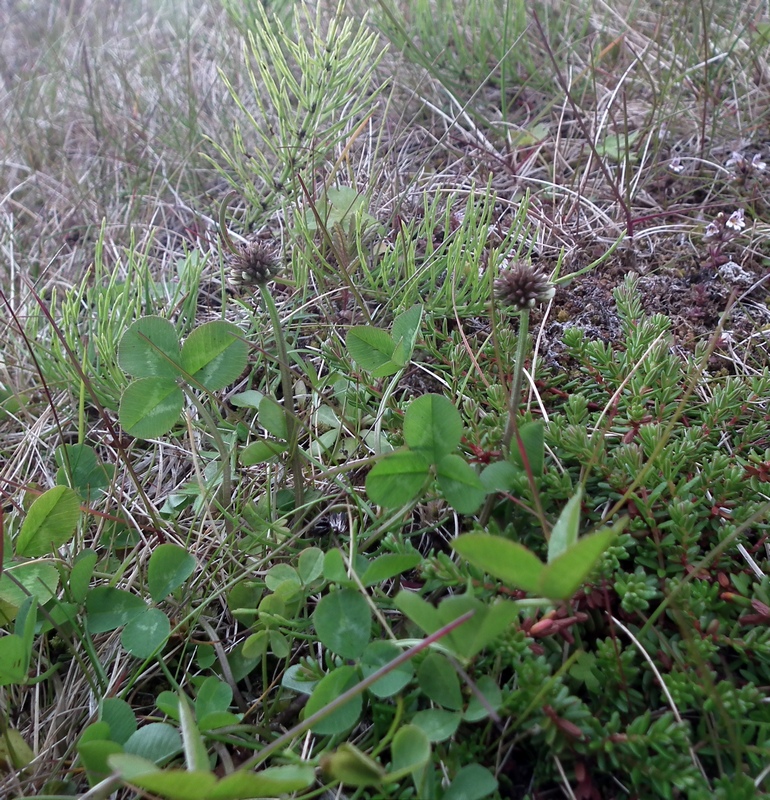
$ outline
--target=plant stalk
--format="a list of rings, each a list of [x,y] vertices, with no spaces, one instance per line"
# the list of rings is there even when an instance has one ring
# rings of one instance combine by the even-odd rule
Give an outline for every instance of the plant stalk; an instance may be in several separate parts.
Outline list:
[[[520,403],[523,380],[524,362],[527,351],[530,309],[526,308],[520,312],[520,319],[515,360],[508,406],[508,417],[502,441],[502,454],[505,459],[510,458],[510,447],[517,425],[516,420]],[[489,494],[479,517],[479,525],[484,526],[488,523],[495,501],[495,494]]]
[[[284,413],[287,435],[290,470],[293,476],[294,486],[295,511],[299,512],[304,500],[302,466],[298,446],[298,438],[299,430],[298,421],[294,412],[294,389],[286,343],[277,309],[271,293],[265,285],[259,285],[262,299],[270,317],[275,337],[282,383]]]

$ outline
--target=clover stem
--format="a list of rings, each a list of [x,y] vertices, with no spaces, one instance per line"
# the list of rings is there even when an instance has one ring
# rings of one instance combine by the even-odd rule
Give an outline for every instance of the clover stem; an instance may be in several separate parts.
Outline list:
[[[523,381],[524,363],[527,351],[530,309],[526,308],[520,312],[516,353],[508,405],[508,417],[502,441],[502,454],[505,459],[510,459],[510,447],[516,428]],[[484,526],[488,523],[495,501],[495,496],[493,492],[487,498],[479,517],[479,525]]]
[[[528,334],[530,310],[526,308],[521,311],[519,329],[517,339],[517,347],[510,394],[509,399],[508,418],[502,442],[503,456],[510,458],[510,446],[515,430],[522,389],[525,359],[528,345]]]
[[[288,353],[281,323],[275,303],[269,289],[264,285],[260,285],[259,289],[265,306],[270,317],[274,333],[278,356],[284,403],[284,413],[288,443],[289,461],[294,483],[295,511],[299,511],[303,503],[303,490],[301,460],[298,450],[298,428],[297,421],[294,411],[294,390]]]
[[[232,456],[228,449],[216,423],[206,407],[192,391],[187,391],[186,387],[182,387],[188,397],[195,406],[198,412],[205,423],[218,451],[222,465],[222,481],[218,493],[219,501],[223,511],[232,500],[232,477],[230,460]]]

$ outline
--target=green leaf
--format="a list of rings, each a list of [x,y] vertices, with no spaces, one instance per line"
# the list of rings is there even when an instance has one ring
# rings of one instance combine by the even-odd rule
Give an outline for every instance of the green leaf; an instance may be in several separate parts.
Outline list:
[[[286,424],[286,416],[283,406],[272,398],[265,396],[260,403],[258,415],[259,424],[272,435],[279,439],[286,439],[288,434]]]
[[[312,785],[315,781],[315,771],[311,766],[299,765],[288,765],[267,768],[256,773],[244,770],[238,770],[220,780],[209,794],[207,800],[249,800],[253,798],[274,798],[295,793]]]
[[[265,395],[257,390],[250,389],[230,396],[229,401],[234,407],[240,407],[251,408],[257,410],[261,401]]]
[[[118,349],[118,364],[124,372],[136,378],[148,378],[159,377],[173,380],[181,373],[178,366],[180,360],[179,339],[172,323],[165,319],[157,316],[148,316],[138,320],[130,326],[122,336]]]
[[[463,534],[452,543],[452,547],[472,564],[493,576],[515,587],[556,600],[568,600],[586,580],[604,552],[621,531],[627,520],[623,519],[610,528],[585,536],[546,566],[532,553],[521,545],[504,538],[483,533]]]
[[[481,800],[496,791],[499,782],[488,769],[478,764],[470,764],[460,769],[456,775],[450,786],[444,794],[441,800]]]
[[[244,656],[242,642],[234,648],[228,655],[228,659],[233,677],[236,683],[241,681],[252,672],[260,662],[261,658],[254,659]]]
[[[156,707],[164,714],[179,722],[179,704],[178,695],[174,692],[168,690],[164,690],[158,694],[155,700]]]
[[[171,430],[178,420],[184,405],[184,395],[174,380],[167,378],[143,378],[133,382],[126,387],[121,397],[119,409],[119,421],[126,433],[137,438],[149,439],[161,436]]]
[[[287,658],[291,652],[291,645],[287,637],[282,634],[279,630],[269,630],[269,639],[270,649],[272,653],[276,658],[281,659]]]
[[[602,156],[616,162],[628,159],[631,163],[635,163],[638,159],[637,153],[629,153],[631,145],[636,141],[640,134],[640,131],[631,131],[619,135],[615,133],[607,135],[602,141],[596,143],[596,150]]]
[[[324,596],[317,605],[312,615],[318,637],[322,644],[331,651],[347,659],[354,659],[359,657],[371,639],[371,611],[365,598],[355,589],[340,589]]]
[[[387,508],[395,508],[405,505],[417,497],[423,490],[429,475],[429,464],[421,454],[410,450],[400,450],[392,453],[376,463],[366,478],[366,491],[373,502]]]
[[[148,759],[155,764],[161,766],[177,756],[182,752],[182,738],[176,728],[164,722],[150,722],[131,734],[124,746],[126,753]]]
[[[270,568],[265,575],[265,584],[268,589],[272,591],[278,591],[281,586],[288,583],[293,587],[289,592],[289,596],[295,594],[300,590],[302,582],[297,572],[291,565],[284,563],[279,563]],[[286,599],[286,595],[281,596]]]
[[[206,323],[197,328],[189,335],[182,348],[181,355],[181,363],[186,373],[195,381],[211,392],[221,390],[236,380],[247,367],[249,346],[243,339],[244,334],[235,324],[219,320]]]
[[[69,633],[76,629],[78,622],[78,617],[82,610],[82,603],[72,603],[64,601],[54,600],[48,613],[48,618],[41,620],[36,630],[39,633],[43,632],[46,633],[53,629],[59,630],[63,633]]]
[[[89,633],[96,634],[111,631],[129,622],[143,613],[147,608],[146,603],[139,597],[126,591],[106,586],[101,586],[90,590],[86,598],[86,606],[87,626]]]
[[[324,558],[323,575],[326,581],[343,585],[354,585],[354,582],[348,577],[347,568],[342,554],[339,548],[334,548],[327,551]]]
[[[55,456],[59,468],[56,478],[58,484],[63,485],[71,484],[71,488],[78,492],[83,499],[88,499],[92,493],[104,489],[109,486],[111,474],[105,466],[99,462],[93,448],[84,444],[62,445],[56,449]]]
[[[130,705],[125,701],[116,697],[104,698],[100,701],[99,719],[109,725],[109,739],[124,746],[127,741],[137,730],[137,722],[136,717]]]
[[[469,659],[489,645],[508,629],[512,622],[519,616],[519,609],[515,602],[504,600],[499,600],[492,604],[484,606],[468,624],[462,625],[451,634],[452,637],[468,636],[464,649],[457,648],[457,652]],[[447,598],[444,603],[450,602],[453,598]]]
[[[348,351],[359,367],[373,373],[377,372],[377,377],[385,377],[398,371],[400,367],[392,361],[396,345],[392,337],[385,331],[381,329],[367,326],[356,326],[349,330],[346,339],[346,344]]]
[[[436,471],[439,487],[447,501],[460,514],[472,514],[477,511],[486,497],[487,491],[474,469],[460,456],[455,453],[443,456],[436,466]]]
[[[350,786],[359,787],[380,786],[385,771],[379,764],[350,743],[343,743],[335,752],[322,757],[321,764],[325,779],[330,782],[338,782]]]
[[[297,567],[298,573],[303,585],[308,585],[320,578],[323,573],[324,559],[324,551],[317,547],[309,547],[300,552],[297,563]]]
[[[576,494],[570,499],[560,515],[552,530],[548,546],[548,554],[547,561],[550,563],[574,546],[578,539],[579,532],[582,491],[578,490]]]
[[[468,722],[476,722],[489,716],[489,706],[493,711],[497,711],[502,705],[503,701],[503,697],[501,689],[492,677],[488,675],[481,675],[476,681],[476,689],[480,691],[486,701],[486,705],[484,705],[476,694],[472,694],[467,707],[463,715],[463,719]]]
[[[429,652],[418,669],[417,674],[418,684],[427,697],[438,705],[451,710],[460,710],[463,702],[459,678],[454,668],[446,657],[436,652]]]
[[[209,715],[219,712],[228,711],[233,699],[233,692],[230,686],[215,676],[208,676],[199,687],[195,701],[195,715],[199,722]]]
[[[611,528],[606,528],[583,537],[573,546],[549,564],[544,570],[539,591],[545,597],[565,600],[570,599],[588,578],[600,560],[603,554],[623,529],[626,521],[624,518]]]
[[[395,660],[402,653],[401,649],[391,642],[384,640],[377,640],[369,643],[361,656],[360,665],[362,673],[365,678],[374,673],[379,669]],[[382,677],[369,687],[368,691],[377,697],[382,698],[390,697],[401,691],[412,679],[414,675],[414,669],[411,662],[405,662]]]
[[[69,588],[72,600],[77,603],[82,603],[85,599],[88,589],[98,557],[97,553],[90,549],[83,549],[75,557],[73,565],[69,575]]]
[[[501,461],[489,464],[482,471],[479,477],[482,484],[488,492],[510,492],[516,480],[521,473],[521,468],[516,466],[509,461]]]
[[[220,711],[209,714],[198,721],[198,728],[204,733],[226,727],[234,726],[239,724],[242,717],[233,713]]]
[[[408,724],[402,726],[396,733],[391,744],[391,755],[392,759],[387,778],[388,782],[396,781],[407,775],[413,774],[427,764],[430,758],[431,750],[430,742],[425,732],[419,727],[413,724]]]
[[[402,590],[396,596],[394,600],[394,606],[404,614],[427,634],[432,634],[442,626],[441,617],[435,608],[414,592]]]
[[[211,800],[213,791],[217,783],[217,777],[207,770],[190,771],[171,769],[149,771],[139,774],[136,761],[129,759],[127,754],[109,756],[108,764],[123,775],[123,779],[130,784],[151,793],[172,800]]]
[[[28,767],[35,758],[35,754],[18,731],[10,727],[6,727],[0,740],[0,761],[6,768],[9,764],[13,771],[19,770],[20,771]]]
[[[305,719],[324,708],[357,683],[357,670],[351,666],[342,666],[334,670],[321,679],[313,691],[305,707],[303,715]],[[315,724],[311,730],[315,733],[321,735],[330,735],[343,733],[351,729],[357,722],[360,717],[363,705],[363,695],[359,694]]]
[[[79,748],[80,744],[90,741],[99,740],[109,740],[110,734],[110,727],[108,723],[101,721],[97,721],[87,726],[79,737],[77,747]]]
[[[472,564],[505,583],[532,593],[537,593],[540,588],[541,578],[545,565],[530,551],[522,545],[499,536],[483,533],[471,533],[461,535],[452,542],[452,548]]]
[[[345,219],[351,219],[362,207],[367,198],[351,187],[342,187],[336,188],[332,187],[316,201],[315,209],[309,208],[305,211],[305,222],[309,231],[316,231],[318,227],[317,213],[326,229],[330,229],[335,225],[344,223]]]
[[[423,309],[421,305],[417,304],[396,317],[392,326],[392,338],[396,343],[403,342],[405,350],[405,360],[408,361],[411,357],[412,352],[416,341],[422,317]]]
[[[391,357],[391,362],[399,369],[403,368],[408,362],[408,356],[406,350],[406,346],[403,340],[396,341],[392,356]],[[389,365],[385,365],[378,370],[372,372],[372,377],[382,377],[382,372],[386,370],[386,374],[391,374],[391,370],[389,369]]]
[[[64,486],[57,486],[45,492],[32,503],[20,531],[15,547],[17,555],[28,557],[39,557],[52,553],[72,538],[80,518],[80,498],[76,492]]]
[[[148,563],[147,572],[147,581],[150,594],[154,602],[159,602],[185,583],[195,569],[196,560],[187,550],[175,544],[165,542],[154,549]]]
[[[269,630],[263,629],[248,636],[243,643],[243,653],[246,658],[261,658],[267,652],[269,641]]]
[[[14,620],[19,610],[30,594],[37,599],[37,602],[43,605],[56,596],[59,584],[59,572],[53,564],[40,561],[15,564],[6,564],[4,571],[0,579],[0,625],[6,625]]]
[[[518,431],[532,474],[536,477],[543,475],[544,465],[544,425],[539,419],[520,425]],[[518,441],[514,438],[511,450],[511,459],[516,466],[524,468],[524,461]]]
[[[445,741],[452,737],[457,730],[462,720],[461,713],[438,708],[432,708],[416,712],[412,718],[412,724],[420,728],[426,735],[429,741],[435,743]]]
[[[411,450],[420,451],[431,464],[436,464],[446,455],[454,451],[460,443],[462,436],[462,421],[458,411],[452,402],[442,395],[434,394],[425,394],[412,401],[405,414],[403,429],[404,439]]]
[[[518,609],[515,603],[501,600],[489,605],[470,594],[446,597],[438,606],[439,627],[447,625],[469,611],[474,611],[473,617],[454,630],[441,641],[463,658],[471,658],[500,635],[518,615]]]
[[[376,558],[367,568],[361,578],[362,583],[366,587],[381,583],[404,572],[412,570],[422,561],[422,557],[416,553],[407,554],[387,553]]]
[[[121,643],[125,650],[134,656],[143,659],[147,659],[162,650],[170,635],[170,623],[168,617],[161,610],[154,608],[147,608],[128,622],[121,634]]]
[[[109,758],[117,754],[123,754],[123,748],[119,743],[103,739],[96,739],[78,743],[77,750],[88,777],[89,784],[93,786],[106,778],[112,771],[109,765]]]
[[[241,451],[239,459],[242,466],[247,467],[265,462],[285,452],[288,448],[287,444],[267,439],[262,439],[253,442]],[[282,425],[285,431],[285,418]]]
[[[22,668],[25,673],[28,671],[33,642],[34,642],[37,619],[37,600],[33,595],[29,595],[24,601],[19,609],[14,628],[15,634],[21,638],[24,648],[23,652],[24,656],[22,664]]]
[[[0,686],[15,684],[25,684],[27,677],[27,670],[25,666],[28,656],[25,650],[25,644],[22,638],[14,633],[0,638]]]
[[[230,589],[226,596],[228,607],[235,617],[246,625],[251,626],[256,619],[256,610],[262,597],[263,589],[259,582],[248,580],[241,580]]]
[[[298,693],[309,695],[317,685],[319,681],[311,676],[302,664],[294,664],[285,671],[281,680],[281,685],[286,688]]]

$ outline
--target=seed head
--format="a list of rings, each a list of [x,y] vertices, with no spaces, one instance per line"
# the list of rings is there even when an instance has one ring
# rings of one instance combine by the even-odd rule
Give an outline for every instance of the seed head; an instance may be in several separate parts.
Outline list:
[[[547,302],[554,296],[555,289],[545,272],[527,261],[515,261],[504,269],[494,283],[495,296],[498,301],[516,311],[528,309]]]
[[[228,276],[231,282],[237,286],[260,285],[265,284],[280,271],[280,263],[275,254],[262,243],[251,242],[241,247],[240,252],[232,257]]]

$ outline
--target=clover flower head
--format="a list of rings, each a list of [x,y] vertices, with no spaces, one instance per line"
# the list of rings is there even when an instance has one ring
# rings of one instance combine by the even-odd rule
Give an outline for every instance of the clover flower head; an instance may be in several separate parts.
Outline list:
[[[241,247],[240,251],[232,257],[228,273],[229,280],[237,286],[258,285],[265,284],[280,271],[280,263],[273,251],[261,243],[251,242]]]
[[[517,260],[504,268],[494,283],[494,291],[496,299],[502,304],[515,311],[522,311],[548,302],[555,295],[555,288],[551,282],[548,275],[541,269],[524,260]]]

